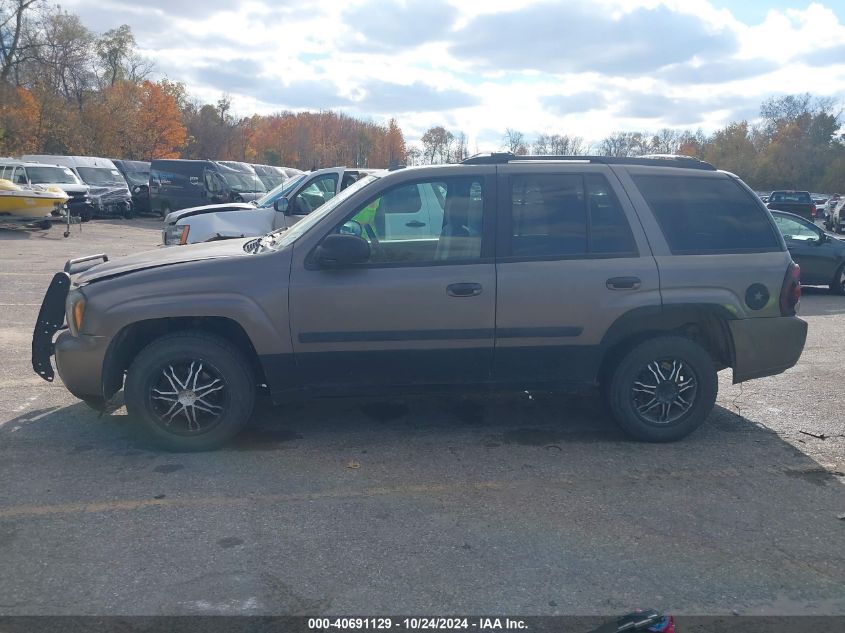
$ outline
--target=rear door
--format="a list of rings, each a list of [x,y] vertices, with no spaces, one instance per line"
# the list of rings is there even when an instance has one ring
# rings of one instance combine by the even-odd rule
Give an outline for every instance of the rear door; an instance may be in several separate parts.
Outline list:
[[[616,319],[639,306],[660,306],[659,283],[656,264],[632,207],[612,173],[603,165],[562,163],[545,165],[512,163],[498,168],[499,214],[497,248],[497,315],[494,375],[498,381],[512,383],[539,382],[593,382],[597,373],[602,338]]]

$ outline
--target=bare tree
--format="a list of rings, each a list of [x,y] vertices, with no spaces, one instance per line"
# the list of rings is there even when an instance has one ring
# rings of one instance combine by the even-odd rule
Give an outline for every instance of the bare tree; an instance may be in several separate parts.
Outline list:
[[[667,128],[663,128],[653,135],[651,139],[649,151],[653,153],[662,154],[677,154],[682,142],[682,134],[680,131]]]
[[[17,65],[22,40],[28,24],[28,18],[35,7],[39,5],[41,0],[0,0],[0,82],[4,83],[8,81],[13,69]]]
[[[508,127],[503,137],[503,141],[507,149],[514,154],[523,155],[527,154],[528,150],[528,147],[525,141],[523,133],[517,130]]]
[[[453,162],[459,163],[469,156],[468,147],[468,140],[466,135],[464,132],[460,132],[455,136]]]

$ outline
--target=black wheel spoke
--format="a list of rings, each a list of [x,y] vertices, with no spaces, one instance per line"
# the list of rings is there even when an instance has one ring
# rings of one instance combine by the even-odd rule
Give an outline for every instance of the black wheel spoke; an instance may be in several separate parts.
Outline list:
[[[198,359],[185,359],[168,363],[160,368],[153,378],[148,394],[149,407],[158,425],[169,432],[180,435],[193,435],[205,432],[217,425],[225,414],[228,404],[228,390],[221,374],[208,363]]]
[[[638,373],[630,386],[630,397],[637,415],[645,422],[652,425],[665,426],[676,423],[694,407],[698,385],[696,377],[683,360],[676,358],[659,358],[646,363]]]

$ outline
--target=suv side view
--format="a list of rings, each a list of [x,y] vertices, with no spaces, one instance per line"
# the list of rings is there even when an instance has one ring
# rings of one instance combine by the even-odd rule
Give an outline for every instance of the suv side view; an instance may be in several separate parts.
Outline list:
[[[718,370],[732,368],[734,383],[779,373],[796,364],[805,343],[807,324],[795,315],[800,297],[799,273],[768,210],[738,177],[691,158],[524,157],[496,154],[476,156],[456,165],[406,168],[375,174],[345,189],[291,228],[251,239],[236,239],[144,253],[111,261],[103,254],[70,261],[47,290],[33,337],[33,368],[46,380],[53,380],[52,353],[65,386],[78,397],[98,408],[123,388],[128,412],[164,447],[174,450],[206,450],[224,444],[244,426],[251,414],[258,389],[266,389],[276,404],[308,394],[374,394],[432,389],[600,387],[614,419],[635,439],[660,442],[680,439],[700,426],[715,405]],[[66,320],[67,328],[52,345],[53,336]]]

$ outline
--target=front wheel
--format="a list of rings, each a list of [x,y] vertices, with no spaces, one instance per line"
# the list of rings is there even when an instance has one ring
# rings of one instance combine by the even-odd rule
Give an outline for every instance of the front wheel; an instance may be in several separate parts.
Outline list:
[[[614,370],[607,391],[611,413],[623,430],[636,439],[652,442],[667,442],[683,438],[701,425],[714,406],[718,387],[715,365],[706,350],[692,340],[682,337],[659,337],[644,341],[631,349],[621,360]]]
[[[239,351],[225,339],[207,333],[186,331],[164,336],[152,342],[138,354],[128,370],[125,386],[125,403],[128,411],[142,426],[147,435],[164,449],[179,452],[212,450],[221,446],[237,434],[247,422],[252,412],[255,398],[255,383],[250,366]]]

